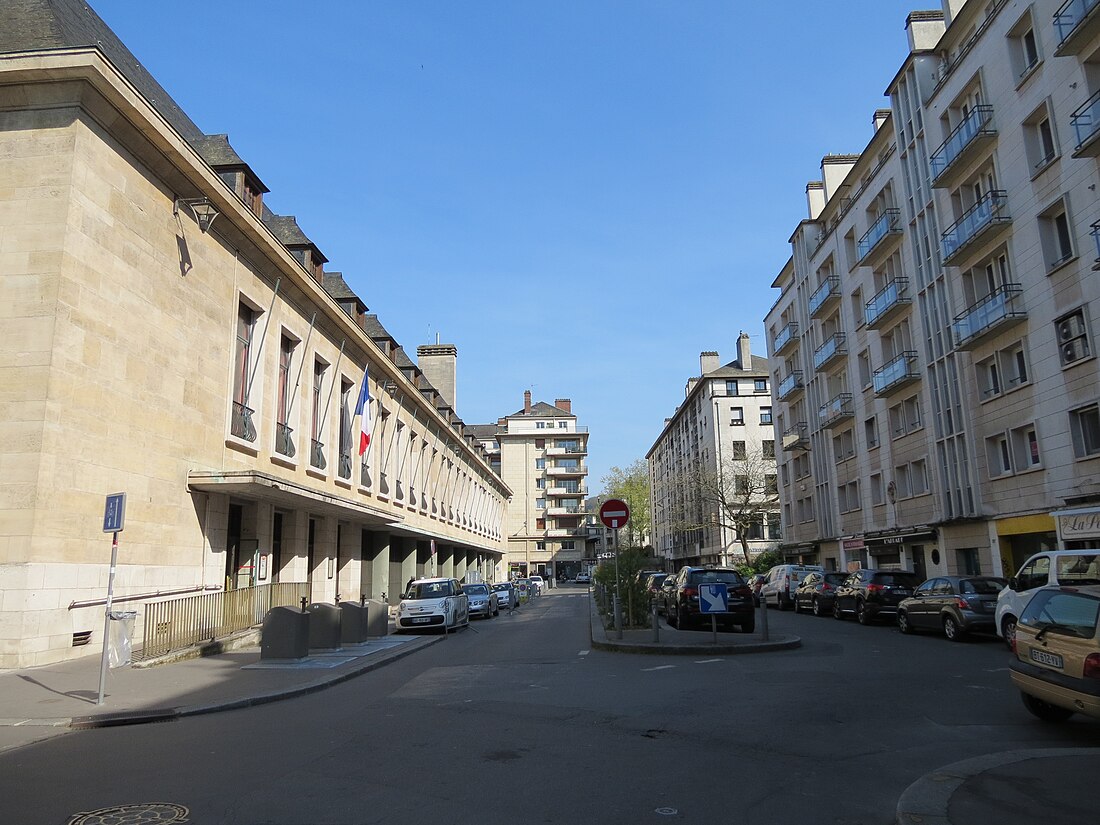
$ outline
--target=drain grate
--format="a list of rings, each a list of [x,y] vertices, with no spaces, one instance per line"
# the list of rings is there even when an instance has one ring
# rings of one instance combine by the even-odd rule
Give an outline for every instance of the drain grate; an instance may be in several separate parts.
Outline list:
[[[183,823],[188,821],[189,810],[185,807],[171,803],[145,803],[111,807],[75,814],[66,825],[168,825],[172,823]]]

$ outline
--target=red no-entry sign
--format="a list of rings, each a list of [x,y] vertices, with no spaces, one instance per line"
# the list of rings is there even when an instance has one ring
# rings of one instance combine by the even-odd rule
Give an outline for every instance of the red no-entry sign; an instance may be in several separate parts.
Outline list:
[[[617,529],[625,525],[629,519],[629,508],[625,501],[618,499],[610,499],[601,505],[599,514],[602,522],[606,527],[613,529]]]

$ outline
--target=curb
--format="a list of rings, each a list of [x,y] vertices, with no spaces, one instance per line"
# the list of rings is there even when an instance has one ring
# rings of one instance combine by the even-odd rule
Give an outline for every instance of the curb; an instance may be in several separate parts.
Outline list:
[[[444,636],[434,637],[422,637],[385,652],[345,671],[288,688],[247,697],[230,699],[203,705],[184,706],[165,709],[125,711],[56,720],[55,726],[66,726],[74,730],[82,730],[171,721],[181,718],[262,705],[309,694],[346,681],[400,659],[443,640]]]
[[[741,654],[759,653],[793,649],[801,647],[801,638],[797,636],[780,636],[768,641],[748,641],[737,644],[691,644],[665,645],[650,643],[607,641],[597,641],[594,637],[590,643],[594,649],[607,651],[652,654],[695,655],[702,653]]]
[[[968,779],[990,770],[1010,764],[1036,758],[1076,756],[1085,753],[1096,753],[1096,748],[1055,748],[1006,751],[960,761],[946,766],[924,775],[905,790],[899,799],[896,811],[896,824],[904,825],[952,825],[948,815],[948,808],[951,797]]]

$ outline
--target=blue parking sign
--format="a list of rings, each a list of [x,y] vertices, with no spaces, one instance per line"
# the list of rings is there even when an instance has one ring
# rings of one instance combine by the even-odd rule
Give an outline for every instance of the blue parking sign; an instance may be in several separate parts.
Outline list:
[[[728,612],[728,594],[727,585],[722,583],[699,583],[699,602],[701,614],[715,614]]]
[[[122,532],[124,525],[126,495],[124,492],[107,495],[104,515],[103,532]]]

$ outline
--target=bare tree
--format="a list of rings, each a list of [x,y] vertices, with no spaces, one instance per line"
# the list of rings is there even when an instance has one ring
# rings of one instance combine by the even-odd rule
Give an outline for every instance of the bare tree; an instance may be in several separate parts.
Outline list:
[[[751,561],[749,541],[763,536],[763,527],[769,516],[778,512],[779,500],[774,453],[767,456],[761,444],[749,445],[726,457],[715,467],[707,467],[697,464],[683,472],[684,499],[675,528],[682,531],[718,530],[719,543],[724,547],[724,536],[727,530],[734,531],[746,563]]]

